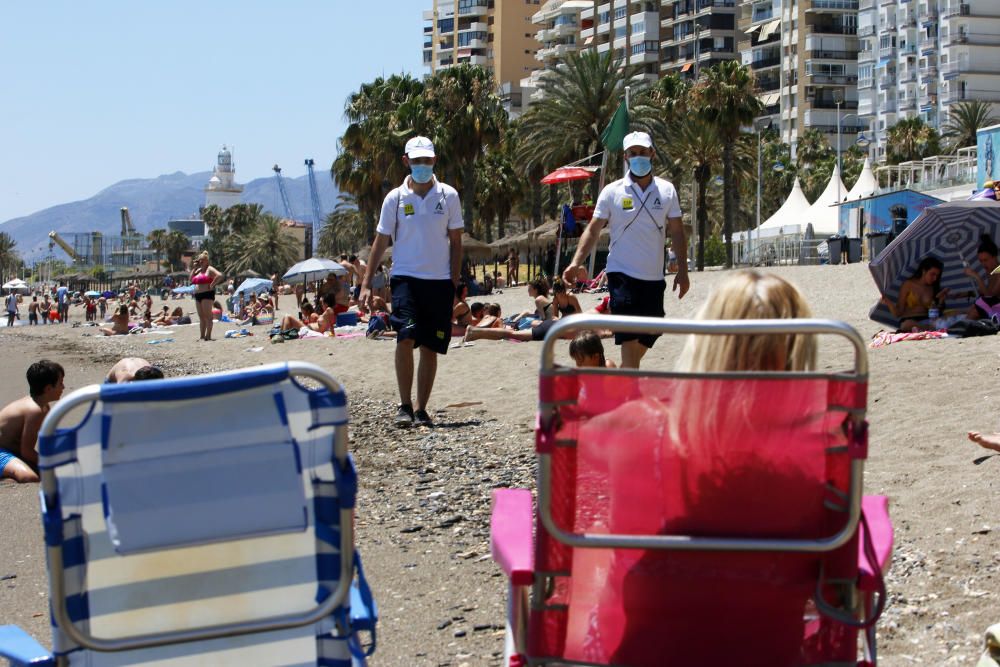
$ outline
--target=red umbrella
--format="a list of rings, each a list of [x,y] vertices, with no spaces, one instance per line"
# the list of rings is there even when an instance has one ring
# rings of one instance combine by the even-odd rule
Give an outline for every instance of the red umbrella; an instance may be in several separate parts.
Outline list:
[[[541,181],[542,184],[554,184],[572,181],[589,179],[593,174],[591,169],[580,167],[561,167],[546,175]]]

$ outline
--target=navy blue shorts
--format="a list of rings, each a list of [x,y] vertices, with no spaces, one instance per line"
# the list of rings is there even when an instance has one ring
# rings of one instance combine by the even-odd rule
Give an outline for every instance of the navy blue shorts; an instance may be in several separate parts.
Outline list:
[[[446,354],[450,343],[453,302],[455,293],[454,285],[451,280],[435,280],[421,279],[408,276],[391,277],[390,284],[392,308],[390,324],[397,333],[397,341],[413,340],[416,347],[424,346],[440,354]]]
[[[620,272],[610,272],[606,274],[610,298],[609,305],[611,314],[664,318],[664,297],[666,284],[665,280],[653,281],[638,280]],[[655,335],[621,332],[615,332],[615,345],[636,339],[647,348],[652,348],[659,335]]]

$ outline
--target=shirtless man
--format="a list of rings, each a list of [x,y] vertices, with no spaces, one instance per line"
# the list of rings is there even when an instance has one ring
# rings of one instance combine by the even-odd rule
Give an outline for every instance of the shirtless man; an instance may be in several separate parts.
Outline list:
[[[136,357],[125,357],[111,367],[106,377],[106,382],[112,384],[118,384],[131,382],[136,379],[137,374],[142,375],[142,379],[150,379],[148,370],[141,374],[138,372],[148,369],[156,368],[150,362],[144,359]],[[159,377],[163,377],[161,371]]]
[[[38,482],[38,456],[36,448],[38,432],[51,403],[60,399],[64,389],[64,371],[60,365],[47,359],[32,363],[25,374],[29,385],[29,396],[17,400],[0,410],[0,477],[10,478],[20,483]]]

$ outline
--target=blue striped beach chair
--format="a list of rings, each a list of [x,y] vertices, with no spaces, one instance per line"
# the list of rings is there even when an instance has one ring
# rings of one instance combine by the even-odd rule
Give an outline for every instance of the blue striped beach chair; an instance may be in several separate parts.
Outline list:
[[[16,626],[0,627],[0,655],[16,664],[125,665],[362,665],[374,647],[376,610],[352,542],[356,474],[348,449],[346,396],[341,385],[317,366],[294,362],[204,376],[82,388],[58,403],[45,420],[39,440],[43,524],[48,562],[54,648],[51,655]],[[366,651],[360,646],[359,631],[370,635]]]

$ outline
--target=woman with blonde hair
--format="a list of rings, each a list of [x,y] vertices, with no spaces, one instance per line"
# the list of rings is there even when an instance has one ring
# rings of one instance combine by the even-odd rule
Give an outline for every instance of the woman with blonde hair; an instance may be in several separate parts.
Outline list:
[[[215,285],[223,279],[222,273],[209,264],[209,256],[208,252],[203,252],[198,256],[191,274],[191,282],[195,287],[194,295],[196,308],[199,318],[200,340],[210,341],[213,323],[213,307],[215,300]]]
[[[689,337],[679,361],[679,370],[697,372],[768,371],[802,371],[815,369],[816,353],[815,335],[807,334],[744,334],[740,335],[693,335]],[[787,319],[808,318],[812,316],[808,305],[796,286],[777,276],[753,270],[739,271],[716,289],[696,315],[697,320]]]

